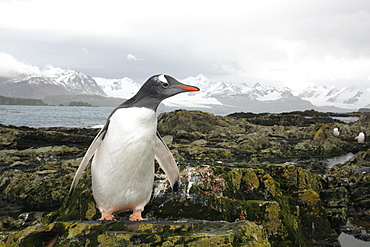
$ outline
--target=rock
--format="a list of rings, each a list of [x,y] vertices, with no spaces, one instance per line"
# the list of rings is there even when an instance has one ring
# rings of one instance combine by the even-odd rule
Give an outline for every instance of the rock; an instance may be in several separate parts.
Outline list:
[[[231,246],[238,245],[258,247],[258,246],[265,247],[271,246],[263,229],[251,222],[245,221],[236,222],[202,221],[158,222],[154,221],[140,222],[138,223],[125,221],[105,222],[58,222],[45,225],[36,225],[25,229],[14,235],[10,235],[4,242],[5,246],[64,246],[72,244],[75,246],[148,246],[185,246]]]
[[[331,124],[326,124],[324,129],[322,130],[323,134],[320,138],[315,138],[315,134],[321,124],[313,124],[300,127],[288,125],[284,126],[272,125],[265,126],[253,124],[249,121],[250,119],[221,116],[217,116],[210,114],[197,111],[185,111],[180,110],[172,112],[163,113],[158,116],[158,126],[159,132],[163,135],[168,135],[172,137],[174,141],[169,145],[171,149],[176,150],[178,160],[200,160],[212,162],[218,161],[222,161],[226,163],[243,163],[286,160],[307,157],[327,155],[343,154],[349,152],[358,152],[362,147],[357,145],[354,141],[355,133],[357,133],[357,123],[352,126],[339,122]],[[334,127],[340,127],[342,133],[340,137],[334,136],[331,129]],[[201,145],[197,145],[197,140],[207,140]],[[282,115],[288,121],[292,120],[289,115]],[[264,114],[263,117],[269,118],[272,116]]]
[[[99,216],[92,195],[89,169],[85,172],[72,197],[67,196],[71,181],[84,153],[98,130],[53,128],[45,129],[35,129],[23,127],[0,126],[0,168],[2,172],[0,176],[0,226],[6,233],[1,235],[0,244],[36,243],[63,246],[77,240],[84,244],[107,246],[115,242],[136,244],[153,242],[164,246],[180,244],[199,245],[208,243],[249,246],[303,246],[315,244],[331,246],[335,245],[337,235],[334,230],[347,218],[347,214],[368,217],[366,209],[369,205],[368,192],[370,175],[353,176],[355,170],[369,165],[367,146],[357,144],[352,135],[369,124],[365,117],[353,124],[327,122],[322,135],[315,138],[315,134],[322,122],[307,123],[301,116],[279,115],[262,115],[258,123],[247,119],[215,115],[198,111],[178,111],[161,114],[158,119],[158,129],[179,163],[182,181],[182,186],[178,192],[172,193],[166,178],[158,167],[152,199],[145,209],[144,214],[151,221],[136,223],[126,222],[128,212],[117,213],[118,222],[96,222]],[[325,171],[321,164],[311,159],[316,156],[341,154],[360,151],[348,164],[335,166],[327,173],[331,176],[316,176],[308,170]],[[341,128],[341,134],[338,138],[332,134],[333,125]],[[295,164],[280,164],[295,159]],[[310,161],[302,160],[309,157]]]
[[[353,158],[342,164],[338,164],[334,166],[328,171],[331,175],[321,177],[321,183],[323,186],[321,193],[321,198],[322,198],[331,222],[338,223],[344,225],[349,217],[353,219],[364,220],[369,220],[370,216],[368,212],[370,205],[369,201],[370,185],[370,174],[355,174],[356,171],[362,167],[366,167],[370,165],[370,149],[366,151],[357,153]]]
[[[270,242],[304,245],[312,241],[322,241],[336,236],[328,221],[318,192],[318,181],[308,172],[293,165],[274,165],[270,164],[262,166],[251,166],[243,168],[220,166],[189,166],[181,171],[182,185],[179,192],[173,193],[168,191],[169,186],[165,176],[158,173],[152,199],[145,208],[144,215],[152,220],[157,220],[159,225],[164,221],[180,221],[186,219],[190,222],[199,220],[214,221],[236,222],[245,220],[258,223],[266,233]],[[50,222],[62,222],[95,220],[100,216],[96,210],[90,187],[92,182],[87,177],[77,188],[75,195],[67,201],[66,205],[50,215]],[[128,213],[117,214],[117,219],[127,219]]]

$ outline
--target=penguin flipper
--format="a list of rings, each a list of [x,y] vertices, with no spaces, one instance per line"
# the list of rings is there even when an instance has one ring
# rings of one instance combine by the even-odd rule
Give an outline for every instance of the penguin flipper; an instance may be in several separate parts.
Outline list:
[[[180,183],[180,177],[179,172],[176,161],[174,159],[169,149],[157,131],[157,135],[155,147],[155,158],[159,164],[162,169],[164,170],[173,190],[173,191],[177,191],[179,187]]]
[[[100,145],[104,138],[109,124],[109,122],[107,122],[105,126],[102,128],[93,141],[89,147],[82,160],[77,170],[71,185],[69,194],[72,195],[73,192],[79,180],[89,161],[94,154],[97,149]]]

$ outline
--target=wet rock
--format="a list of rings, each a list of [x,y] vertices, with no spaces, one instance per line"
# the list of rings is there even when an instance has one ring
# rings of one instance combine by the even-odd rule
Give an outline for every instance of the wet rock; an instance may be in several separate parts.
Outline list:
[[[5,246],[64,246],[72,244],[76,246],[165,246],[237,246],[241,245],[246,246],[271,246],[262,228],[251,222],[246,221],[230,223],[232,222],[202,221],[158,222],[152,221],[136,223],[124,221],[116,221],[114,222],[58,222],[45,225],[36,225],[21,231],[15,235],[9,236],[5,241]]]
[[[357,129],[369,126],[365,116],[361,121],[351,124],[328,122],[320,135],[315,136],[322,123],[305,123],[301,117],[263,115],[264,125],[253,123],[247,119],[214,115],[197,111],[175,111],[159,115],[158,128],[179,164],[183,183],[178,193],[172,193],[164,175],[159,171],[156,176],[152,199],[145,209],[145,216],[155,221],[136,223],[149,231],[139,231],[123,219],[127,219],[127,212],[117,214],[118,222],[95,222],[99,216],[92,195],[89,171],[85,173],[71,198],[67,197],[69,187],[80,160],[98,130],[53,128],[49,129],[18,128],[0,125],[0,170],[0,206],[4,213],[0,217],[2,231],[17,231],[13,233],[8,232],[1,243],[30,243],[37,240],[41,243],[65,245],[77,239],[84,245],[89,243],[107,245],[117,242],[137,244],[150,242],[164,245],[213,243],[242,245],[303,246],[313,244],[335,244],[336,235],[330,225],[334,228],[347,217],[347,208],[350,214],[367,216],[368,200],[368,181],[370,176],[353,176],[354,172],[361,167],[369,166],[367,146],[357,144],[354,139]],[[333,175],[319,178],[306,169],[321,165],[298,161],[293,165],[281,165],[280,161],[324,155],[334,155],[351,151],[367,151],[359,154],[345,166],[336,166],[328,173]],[[333,126],[341,127],[341,133],[339,137],[332,134]],[[38,219],[31,219],[23,214],[36,215],[35,211],[43,212]],[[192,229],[174,231],[167,235],[159,229]],[[123,223],[124,227],[119,229],[119,223]],[[302,127],[295,126],[301,121]],[[242,232],[251,229],[247,234]]]
[[[182,186],[178,192],[174,193],[170,191],[168,182],[163,174],[157,173],[153,193],[153,198],[146,207],[144,212],[145,216],[152,220],[163,221],[180,221],[187,218],[190,222],[198,220],[234,222],[245,221],[256,222],[266,233],[271,243],[285,243],[305,245],[313,240],[319,241],[336,236],[328,221],[317,190],[318,186],[317,180],[308,172],[299,167],[291,165],[268,165],[241,168],[222,166],[189,166],[181,171]],[[78,187],[74,196],[67,201],[66,205],[50,215],[50,222],[64,222],[74,220],[84,221],[89,220],[96,220],[99,216],[91,192],[91,181],[87,176]],[[128,213],[117,213],[117,220],[127,219]]]
[[[322,131],[322,135],[315,138],[315,134],[322,124],[312,124],[304,127],[271,125],[265,126],[253,124],[247,119],[230,117],[218,116],[197,111],[191,111],[191,112],[179,110],[174,112],[164,113],[159,116],[159,123],[158,128],[161,134],[171,136],[174,141],[169,145],[171,149],[175,151],[177,160],[200,160],[213,162],[218,161],[244,163],[270,161],[276,161],[303,158],[309,158],[315,156],[342,154],[351,151],[356,152],[363,148],[355,143],[354,138],[358,128],[357,124],[350,125],[338,122],[331,124],[325,124],[325,128]],[[339,137],[334,135],[331,130],[335,127],[341,128],[341,134]],[[207,142],[201,145],[192,142],[204,139]],[[268,118],[268,114],[263,116]],[[283,116],[287,118],[290,116]]]
[[[370,187],[370,174],[356,174],[356,171],[364,167],[370,166],[370,150],[357,153],[353,158],[342,164],[338,164],[334,166],[328,171],[332,176],[321,177],[323,187],[322,192],[322,197],[328,212],[333,221],[337,221],[345,224],[348,217],[355,219],[368,220],[370,219],[369,209],[370,207],[369,199]]]
[[[70,144],[68,146],[85,147],[91,143],[98,131],[97,129],[61,128],[43,128],[37,129],[26,127],[5,126],[0,124],[0,149],[16,149],[20,150],[23,149],[50,146],[51,142],[55,146]]]
[[[248,120],[248,122],[259,125],[268,126],[272,126],[276,125],[281,126],[307,126],[310,124],[309,120],[304,117],[300,115],[294,115],[294,114],[287,116],[288,115],[276,114],[270,114],[264,113],[260,114],[246,113],[234,113],[229,115],[229,116],[237,118],[243,118]]]

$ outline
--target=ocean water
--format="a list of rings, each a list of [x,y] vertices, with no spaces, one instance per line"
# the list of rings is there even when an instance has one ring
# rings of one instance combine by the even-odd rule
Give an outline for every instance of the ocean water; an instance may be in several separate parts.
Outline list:
[[[114,109],[114,107],[85,107],[53,106],[33,106],[11,105],[0,105],[0,124],[17,126],[40,127],[80,127],[93,128],[102,127],[110,114]],[[203,108],[201,109],[187,109],[190,110],[198,110],[212,113],[216,115],[227,115],[236,112],[240,112],[242,111],[234,108],[227,109],[209,108]],[[162,108],[159,106],[157,113],[159,114],[165,112],[177,110],[174,108]],[[354,122],[359,118],[343,117],[340,120],[347,122]]]
[[[0,124],[17,126],[40,127],[78,127],[95,128],[102,127],[112,111],[114,110],[114,107],[80,107],[58,106],[31,106],[9,105],[0,105]],[[207,111],[219,115],[226,115],[233,112],[227,110],[213,109],[200,109],[203,111]],[[172,111],[176,109],[166,109],[158,108],[158,114],[169,111]]]
[[[0,123],[6,125],[37,127],[95,127],[104,124],[107,118],[114,108],[112,107],[76,107],[54,106],[24,106],[0,105]]]

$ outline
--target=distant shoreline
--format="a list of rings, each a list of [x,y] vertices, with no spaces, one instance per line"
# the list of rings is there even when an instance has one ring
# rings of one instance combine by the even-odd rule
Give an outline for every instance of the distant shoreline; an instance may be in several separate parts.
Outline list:
[[[9,97],[1,96],[0,94],[0,105],[20,105],[39,106],[49,106],[49,104],[45,103],[43,100],[39,99],[22,98],[16,97]],[[89,104],[91,103],[80,101],[72,101],[68,103],[70,104],[61,104],[58,106],[77,106],[92,107],[93,105]]]
[[[47,104],[40,99],[32,99],[13,97],[9,97],[1,96],[0,94],[0,105],[35,105],[46,106]]]

